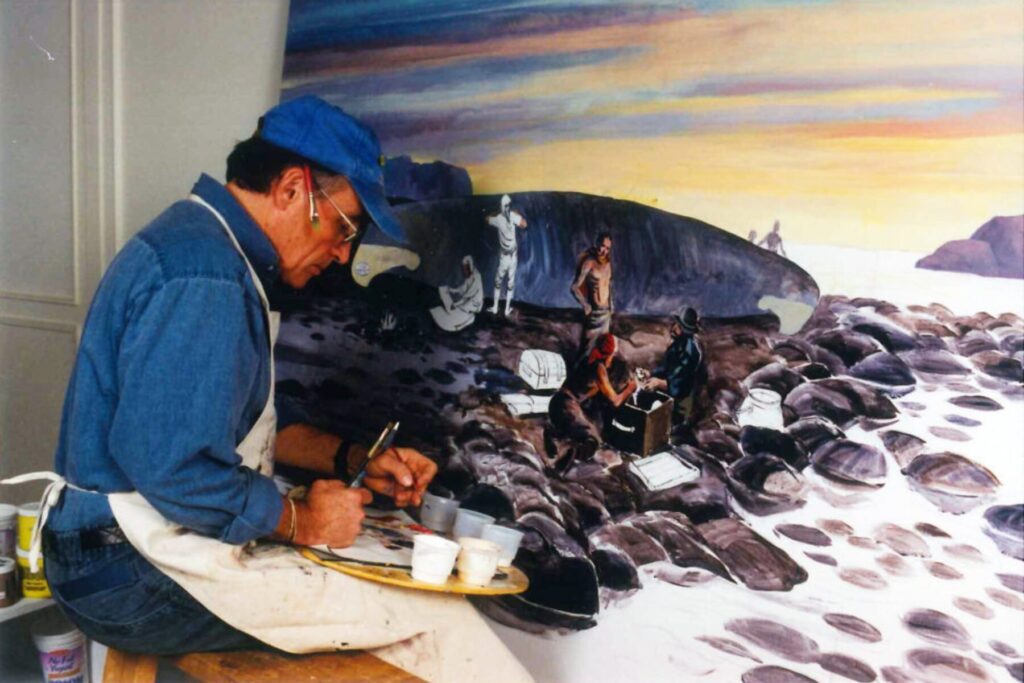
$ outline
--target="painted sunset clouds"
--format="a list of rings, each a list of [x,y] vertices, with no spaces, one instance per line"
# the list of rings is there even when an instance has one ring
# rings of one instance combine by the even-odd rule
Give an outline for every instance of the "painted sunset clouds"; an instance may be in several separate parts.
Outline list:
[[[329,3],[292,0],[283,99],[313,91],[364,118],[378,130],[387,153],[450,161],[470,169],[477,191],[576,190],[632,199],[711,222],[740,234],[765,229],[778,216],[789,239],[923,250],[944,239],[964,236],[993,214],[1020,213],[1024,183],[1023,87],[1024,11],[1016,0],[965,2],[598,2],[511,1],[415,2],[411,0]]]

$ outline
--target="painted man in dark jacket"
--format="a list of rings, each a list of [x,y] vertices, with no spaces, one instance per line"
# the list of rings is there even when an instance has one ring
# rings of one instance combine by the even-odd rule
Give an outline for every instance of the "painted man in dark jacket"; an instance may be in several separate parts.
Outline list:
[[[693,308],[686,308],[682,315],[675,315],[670,330],[672,341],[667,350],[661,365],[657,367],[644,384],[645,389],[665,392],[674,399],[677,420],[684,421],[692,408],[692,398],[697,393],[704,357],[698,334],[700,327],[699,316]]]

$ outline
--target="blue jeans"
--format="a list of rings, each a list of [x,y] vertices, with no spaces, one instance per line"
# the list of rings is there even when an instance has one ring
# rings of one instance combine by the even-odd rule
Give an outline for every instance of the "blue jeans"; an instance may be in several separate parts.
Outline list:
[[[170,655],[201,651],[266,648],[260,641],[229,626],[211,613],[179,586],[150,563],[127,542],[84,547],[78,531],[47,532],[44,536],[45,573],[55,599],[68,617],[87,636],[108,646],[128,652],[162,655]]]

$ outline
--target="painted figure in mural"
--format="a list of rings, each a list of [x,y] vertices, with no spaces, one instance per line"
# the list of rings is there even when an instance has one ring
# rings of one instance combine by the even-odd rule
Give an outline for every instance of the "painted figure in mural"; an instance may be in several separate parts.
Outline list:
[[[488,217],[488,224],[496,229],[499,249],[499,260],[494,282],[494,291],[493,304],[490,310],[493,315],[498,313],[502,287],[507,280],[506,291],[506,302],[504,310],[505,317],[510,315],[515,286],[515,281],[518,259],[516,228],[526,229],[527,225],[526,219],[520,214],[511,209],[511,197],[507,194],[502,196],[499,213]]]
[[[441,286],[438,291],[442,306],[430,308],[430,313],[438,326],[447,331],[458,331],[473,324],[476,314],[483,309],[483,293],[482,278],[474,263],[472,256],[467,254],[462,261],[462,273],[463,281],[455,287]]]
[[[665,392],[674,399],[674,421],[685,422],[687,417],[692,411],[693,399],[699,389],[699,384],[704,366],[704,353],[699,339],[700,321],[697,312],[692,308],[687,308],[682,313],[674,316],[670,331],[672,340],[661,363],[644,381],[643,389]]]
[[[752,243],[757,243],[757,231],[755,230],[751,230],[748,235],[748,241]]]
[[[582,253],[578,261],[576,275],[571,287],[571,293],[583,308],[584,318],[580,342],[580,358],[585,357],[594,347],[596,340],[609,332],[613,310],[611,249],[612,245],[611,235],[605,232],[598,235],[594,245]]]
[[[618,341],[612,334],[606,333],[597,338],[594,348],[571,370],[563,384],[550,402],[549,413],[552,429],[550,436],[569,440],[573,445],[560,455],[549,452],[555,459],[555,468],[564,472],[573,462],[587,459],[595,453],[602,442],[601,430],[596,413],[606,406],[618,407],[625,403],[638,387],[637,380],[631,376],[622,391],[617,391],[609,374],[609,369],[616,358],[618,350]],[[548,451],[558,451],[553,443],[548,446]]]
[[[780,221],[775,219],[772,230],[757,244],[767,250],[778,254],[784,257],[788,258],[784,249],[780,231]]]
[[[279,316],[270,309],[266,292],[279,281],[299,290],[334,262],[345,265],[371,222],[399,243],[405,238],[385,199],[377,138],[369,128],[323,100],[309,96],[279,104],[264,115],[254,136],[238,144],[228,157],[226,186],[203,174],[187,199],[174,204],[128,242],[109,268],[94,298],[68,390],[56,459],[57,472],[69,479],[58,502],[44,503],[45,569],[56,601],[87,636],[126,651],[166,654],[270,645],[292,651],[334,650],[339,642],[378,647],[426,632],[435,659],[439,643],[455,642],[462,676],[448,671],[445,680],[479,678],[497,662],[518,681],[529,678],[466,601],[424,601],[412,591],[390,590],[311,565],[286,544],[349,546],[357,536],[372,491],[393,498],[397,506],[417,505],[438,467],[415,449],[392,447],[369,462],[361,488],[345,484],[365,460],[367,448],[275,412],[273,347]],[[308,470],[316,477],[302,500],[282,496],[271,478],[275,461]],[[282,636],[266,614],[308,626],[301,635]],[[256,538],[279,541],[257,553],[242,552]],[[341,619],[320,608],[332,603]]]

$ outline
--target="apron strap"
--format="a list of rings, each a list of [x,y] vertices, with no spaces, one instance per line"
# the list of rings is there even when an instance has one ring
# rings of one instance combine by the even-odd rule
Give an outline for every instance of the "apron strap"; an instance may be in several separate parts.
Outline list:
[[[13,485],[35,481],[44,480],[50,482],[46,487],[40,500],[40,513],[33,527],[30,544],[29,559],[30,569],[33,573],[38,571],[38,563],[41,553],[41,534],[49,514],[50,509],[57,504],[65,487],[69,487],[84,492],[91,492],[72,484],[60,475],[47,471],[36,471],[0,480],[0,485]]]

